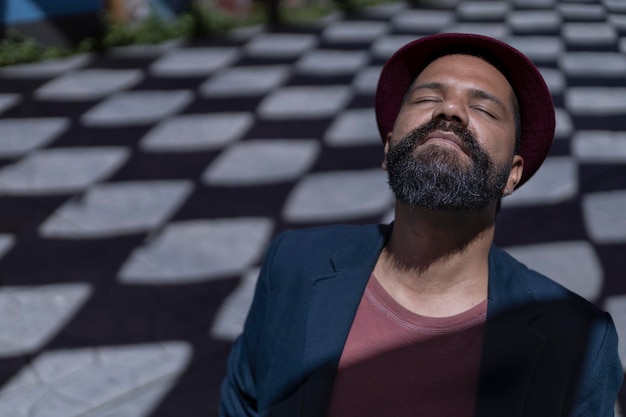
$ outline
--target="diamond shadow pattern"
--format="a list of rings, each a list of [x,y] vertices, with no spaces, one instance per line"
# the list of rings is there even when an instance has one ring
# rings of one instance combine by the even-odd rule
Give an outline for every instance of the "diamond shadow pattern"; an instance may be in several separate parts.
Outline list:
[[[621,337],[620,354],[626,365],[626,282],[623,278],[626,232],[626,5],[622,0],[513,0],[497,2],[442,0],[424,6],[395,3],[369,8],[349,16],[336,15],[306,26],[269,31],[261,27],[237,30],[224,37],[115,48],[104,54],[90,54],[0,69],[0,416],[120,417],[213,416],[217,414],[218,390],[230,345],[242,329],[264,249],[271,238],[285,229],[332,223],[389,222],[394,202],[380,167],[383,155],[373,110],[377,78],[385,59],[406,42],[429,33],[456,31],[481,33],[501,38],[526,53],[543,72],[557,107],[557,137],[546,163],[530,182],[504,201],[498,220],[496,242],[533,268],[543,272],[612,313]]]

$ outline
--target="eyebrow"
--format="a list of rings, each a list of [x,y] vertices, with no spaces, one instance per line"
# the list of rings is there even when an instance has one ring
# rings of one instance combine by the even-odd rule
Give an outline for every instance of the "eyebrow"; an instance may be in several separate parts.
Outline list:
[[[503,102],[495,96],[482,90],[478,89],[472,89],[468,92],[472,98],[484,99],[492,102],[506,112],[507,109]],[[418,85],[417,85],[410,89],[409,94],[411,94],[416,91],[423,90],[434,90],[444,92],[447,88],[445,85],[439,82],[430,82]]]

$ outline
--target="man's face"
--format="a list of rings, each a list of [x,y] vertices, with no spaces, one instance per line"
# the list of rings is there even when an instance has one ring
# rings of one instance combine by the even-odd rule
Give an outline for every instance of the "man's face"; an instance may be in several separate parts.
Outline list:
[[[413,83],[396,120],[393,131],[387,137],[385,148],[385,166],[389,171],[389,182],[397,198],[410,206],[439,210],[479,210],[497,200],[507,187],[511,192],[521,176],[524,161],[517,155],[513,156],[515,141],[515,128],[512,90],[508,82],[497,69],[480,58],[464,55],[450,55],[438,59],[426,67]]]

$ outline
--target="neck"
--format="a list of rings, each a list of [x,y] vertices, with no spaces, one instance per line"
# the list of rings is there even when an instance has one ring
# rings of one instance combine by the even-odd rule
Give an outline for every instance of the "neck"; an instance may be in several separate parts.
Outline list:
[[[487,294],[488,256],[494,233],[495,204],[481,211],[434,211],[422,209],[412,209],[401,203],[397,203],[395,213],[396,217],[390,238],[375,268],[375,274],[385,289],[402,305],[417,313],[436,316],[449,315],[461,312],[485,299]]]

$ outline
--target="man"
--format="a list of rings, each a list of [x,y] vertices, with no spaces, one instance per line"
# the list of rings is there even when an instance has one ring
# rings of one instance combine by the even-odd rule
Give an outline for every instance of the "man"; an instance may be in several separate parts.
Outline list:
[[[390,185],[397,199],[392,226],[339,226],[286,232],[274,240],[266,255],[244,332],[234,345],[222,389],[221,416],[382,416],[386,417],[421,416],[611,416],[622,378],[622,370],[617,354],[617,336],[610,316],[542,275],[528,269],[492,245],[498,202],[530,178],[546,157],[554,134],[554,110],[549,91],[537,69],[524,55],[502,42],[478,35],[442,34],[419,39],[396,51],[383,68],[377,90],[376,113],[385,153],[383,168],[388,171]]]

